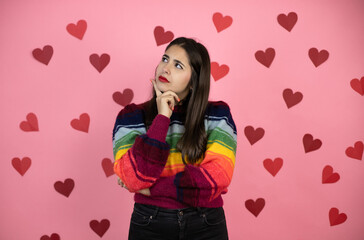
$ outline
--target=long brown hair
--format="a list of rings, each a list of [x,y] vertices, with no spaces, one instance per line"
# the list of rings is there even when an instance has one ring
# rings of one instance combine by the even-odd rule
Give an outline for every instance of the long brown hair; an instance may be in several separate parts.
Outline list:
[[[165,52],[170,46],[177,45],[181,47],[186,51],[192,71],[191,74],[191,78],[187,87],[191,89],[188,95],[182,104],[186,114],[184,122],[185,131],[181,138],[177,144],[177,148],[182,154],[183,163],[195,163],[202,157],[204,157],[204,152],[206,151],[207,139],[204,122],[205,112],[207,107],[210,88],[210,58],[207,49],[201,44],[190,38],[181,37],[175,39],[166,47]],[[153,97],[147,103],[145,117],[145,121],[147,128],[150,126],[157,113],[156,95],[154,90],[153,93]]]

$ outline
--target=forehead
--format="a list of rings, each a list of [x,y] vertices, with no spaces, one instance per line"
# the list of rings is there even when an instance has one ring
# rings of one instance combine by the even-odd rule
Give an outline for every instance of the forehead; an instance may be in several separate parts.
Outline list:
[[[172,46],[168,48],[168,50],[164,53],[167,55],[171,58],[174,59],[181,61],[184,64],[188,64],[189,62],[187,54],[185,50],[181,47],[177,45],[172,45]]]

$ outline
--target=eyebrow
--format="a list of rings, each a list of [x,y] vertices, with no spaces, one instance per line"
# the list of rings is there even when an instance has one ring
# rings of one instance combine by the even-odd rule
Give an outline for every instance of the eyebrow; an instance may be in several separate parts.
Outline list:
[[[180,64],[184,67],[186,66],[180,61],[176,59],[174,59],[174,62],[176,62]],[[163,56],[169,59],[170,57],[166,54],[163,55]]]

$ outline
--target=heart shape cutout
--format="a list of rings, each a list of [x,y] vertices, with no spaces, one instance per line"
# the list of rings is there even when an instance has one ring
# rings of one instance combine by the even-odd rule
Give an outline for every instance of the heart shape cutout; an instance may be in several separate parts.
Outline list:
[[[329,216],[330,226],[333,226],[338,225],[345,222],[347,219],[347,215],[344,213],[339,213],[339,210],[336,208],[331,208],[329,212]]]
[[[305,153],[306,153],[317,150],[318,149],[322,146],[322,143],[320,139],[316,139],[314,140],[312,135],[310,134],[305,134],[303,138],[303,141]]]
[[[32,51],[32,54],[35,59],[42,63],[46,65],[48,65],[53,55],[53,47],[49,45],[46,45],[42,48],[44,49],[37,48]]]
[[[213,14],[213,22],[218,33],[232,25],[233,20],[231,16],[224,16],[219,12],[217,12]]]
[[[73,119],[70,124],[71,124],[72,128],[75,128],[73,129],[77,130],[88,133],[90,122],[90,118],[88,114],[86,113],[84,113],[80,115],[79,119]]]
[[[272,48],[268,48],[264,51],[260,50],[255,53],[255,57],[257,61],[268,68],[269,68],[275,57],[275,50]]]
[[[364,146],[363,142],[359,141],[357,141],[354,145],[354,147],[348,147],[345,152],[348,157],[353,158],[358,160],[362,160],[363,153],[364,147]]]
[[[165,32],[164,28],[161,26],[156,26],[154,30],[154,35],[157,46],[159,46],[168,43],[173,40],[174,36],[174,35],[171,31],[167,31]]]
[[[102,167],[106,176],[107,177],[112,176],[114,174],[113,165],[112,161],[108,158],[104,158],[102,161]]]
[[[322,50],[319,52],[317,48],[312,48],[310,49],[309,50],[309,57],[314,65],[317,67],[323,63],[327,60],[329,56],[329,52],[326,50]]]
[[[258,141],[263,137],[265,132],[263,128],[259,128],[255,129],[251,126],[246,126],[244,130],[245,135],[250,143],[252,145],[256,143]]]
[[[104,235],[109,228],[110,226],[110,221],[108,219],[104,219],[99,222],[100,221],[94,220],[90,221],[90,226],[93,231],[98,235],[101,237]]]
[[[37,131],[39,131],[37,116],[33,113],[28,113],[26,117],[26,121],[22,121],[20,124],[20,129],[26,132]]]
[[[358,93],[362,96],[364,96],[364,78],[363,76],[360,80],[358,79],[352,79],[350,83],[352,89]]]
[[[246,208],[256,217],[258,216],[264,207],[265,205],[265,200],[263,198],[259,198],[255,201],[252,199],[246,200],[245,205]]]
[[[31,165],[31,159],[29,157],[25,157],[21,159],[19,158],[13,158],[12,161],[12,165],[17,172],[22,176],[27,172]]]
[[[283,92],[283,97],[285,102],[287,106],[287,108],[290,108],[302,101],[303,97],[303,94],[301,92],[297,92],[293,93],[294,92],[290,89],[285,89]]]
[[[288,31],[290,32],[295,25],[298,19],[298,17],[296,13],[295,12],[291,12],[287,15],[283,14],[283,13],[278,15],[277,20],[280,25]]]
[[[46,235],[43,236],[39,239],[42,240],[60,240],[60,236],[56,233],[53,233],[50,237]]]
[[[99,73],[101,73],[109,63],[110,61],[110,55],[109,55],[105,53],[100,56],[98,54],[94,53],[90,55],[89,60],[90,62]]]
[[[227,65],[223,64],[221,66],[216,62],[211,62],[211,74],[213,77],[215,81],[217,81],[227,75],[229,71],[229,67]]]
[[[112,96],[113,100],[118,104],[125,107],[127,105],[131,102],[134,96],[134,94],[132,90],[130,89],[124,89],[123,93],[118,92],[114,92]]]
[[[331,183],[335,183],[340,179],[340,175],[338,173],[334,173],[333,170],[332,166],[328,165],[324,167],[322,174],[322,183],[325,184]]]
[[[77,23],[77,25],[73,23],[68,24],[66,28],[66,29],[68,32],[68,33],[77,38],[81,40],[82,40],[87,28],[87,22],[84,20],[79,20]]]
[[[59,193],[67,197],[69,197],[74,188],[75,184],[73,179],[67,178],[64,182],[60,181],[57,181],[54,185],[55,190]]]
[[[271,159],[268,158],[263,161],[263,164],[266,170],[274,177],[279,171],[283,165],[283,159],[281,158],[275,158],[274,161]]]

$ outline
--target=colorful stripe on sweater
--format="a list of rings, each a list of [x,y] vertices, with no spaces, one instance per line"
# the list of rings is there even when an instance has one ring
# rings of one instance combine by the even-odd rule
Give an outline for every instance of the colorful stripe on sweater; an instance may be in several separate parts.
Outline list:
[[[231,115],[229,107],[225,102],[219,102],[209,102],[205,117],[205,127],[208,139],[205,155],[195,164],[184,164],[181,155],[176,146],[184,131],[183,120],[183,114],[177,105],[170,119],[162,115],[157,115],[147,132],[144,122],[144,104],[137,105],[131,104],[122,109],[117,117],[113,132],[114,170],[130,191],[136,193],[134,198],[136,202],[155,205],[168,208],[181,208],[190,206],[211,207],[218,207],[223,205],[221,194],[225,194],[232,178],[235,161],[237,134],[236,127]],[[140,189],[150,188],[151,196],[147,196],[137,193]]]

